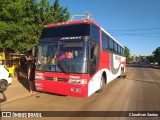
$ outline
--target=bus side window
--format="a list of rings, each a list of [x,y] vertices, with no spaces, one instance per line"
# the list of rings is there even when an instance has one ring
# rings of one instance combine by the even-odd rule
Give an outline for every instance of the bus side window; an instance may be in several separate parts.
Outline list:
[[[109,47],[108,38],[105,34],[106,33],[102,33],[102,47],[103,51],[107,51]]]
[[[114,43],[112,39],[109,39],[109,46],[111,51],[115,50],[114,49]]]
[[[114,46],[115,49],[116,54],[118,51],[118,45],[115,41],[115,48]]]
[[[91,36],[92,40],[98,43],[100,43],[100,29],[96,26],[92,24],[91,25]]]
[[[121,53],[120,46],[119,44],[118,46],[118,54],[120,54]]]

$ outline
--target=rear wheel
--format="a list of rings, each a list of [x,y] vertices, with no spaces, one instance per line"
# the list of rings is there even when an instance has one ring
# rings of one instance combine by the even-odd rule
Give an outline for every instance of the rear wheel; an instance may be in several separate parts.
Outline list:
[[[96,92],[98,93],[102,93],[104,89],[105,81],[105,79],[103,75],[101,78],[100,85],[100,89]]]
[[[121,68],[121,73],[120,78],[125,78],[126,76],[125,71],[124,73],[124,68]]]
[[[8,85],[7,81],[3,80],[0,80],[0,92],[3,92],[7,89]]]

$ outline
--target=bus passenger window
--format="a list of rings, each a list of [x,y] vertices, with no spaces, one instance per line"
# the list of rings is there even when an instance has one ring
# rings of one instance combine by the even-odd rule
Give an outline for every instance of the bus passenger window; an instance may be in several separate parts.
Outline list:
[[[102,49],[104,50],[108,50],[108,40],[107,36],[103,33],[102,38]]]
[[[118,44],[118,52],[120,55],[120,46]]]
[[[117,45],[119,44],[115,43],[115,52],[118,52],[117,47]]]
[[[114,49],[114,44],[113,40],[110,39],[109,42],[110,50],[113,51]]]

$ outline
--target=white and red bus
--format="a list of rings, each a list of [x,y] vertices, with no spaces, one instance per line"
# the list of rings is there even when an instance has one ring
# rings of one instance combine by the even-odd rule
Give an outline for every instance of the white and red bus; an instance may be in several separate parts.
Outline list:
[[[70,96],[87,97],[96,92],[97,91],[102,93],[104,85],[110,82],[125,72],[126,68],[126,63],[124,47],[117,41],[107,32],[92,20],[78,20],[80,21],[66,22],[46,25],[43,30],[40,40],[39,46],[39,51],[36,70],[35,75],[35,82],[36,90],[46,92],[65,95]]]

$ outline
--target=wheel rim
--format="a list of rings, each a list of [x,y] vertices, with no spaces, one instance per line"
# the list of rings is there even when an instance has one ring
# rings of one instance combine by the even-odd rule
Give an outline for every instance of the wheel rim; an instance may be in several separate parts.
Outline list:
[[[102,91],[104,87],[104,77],[102,76],[100,84],[101,86]]]

